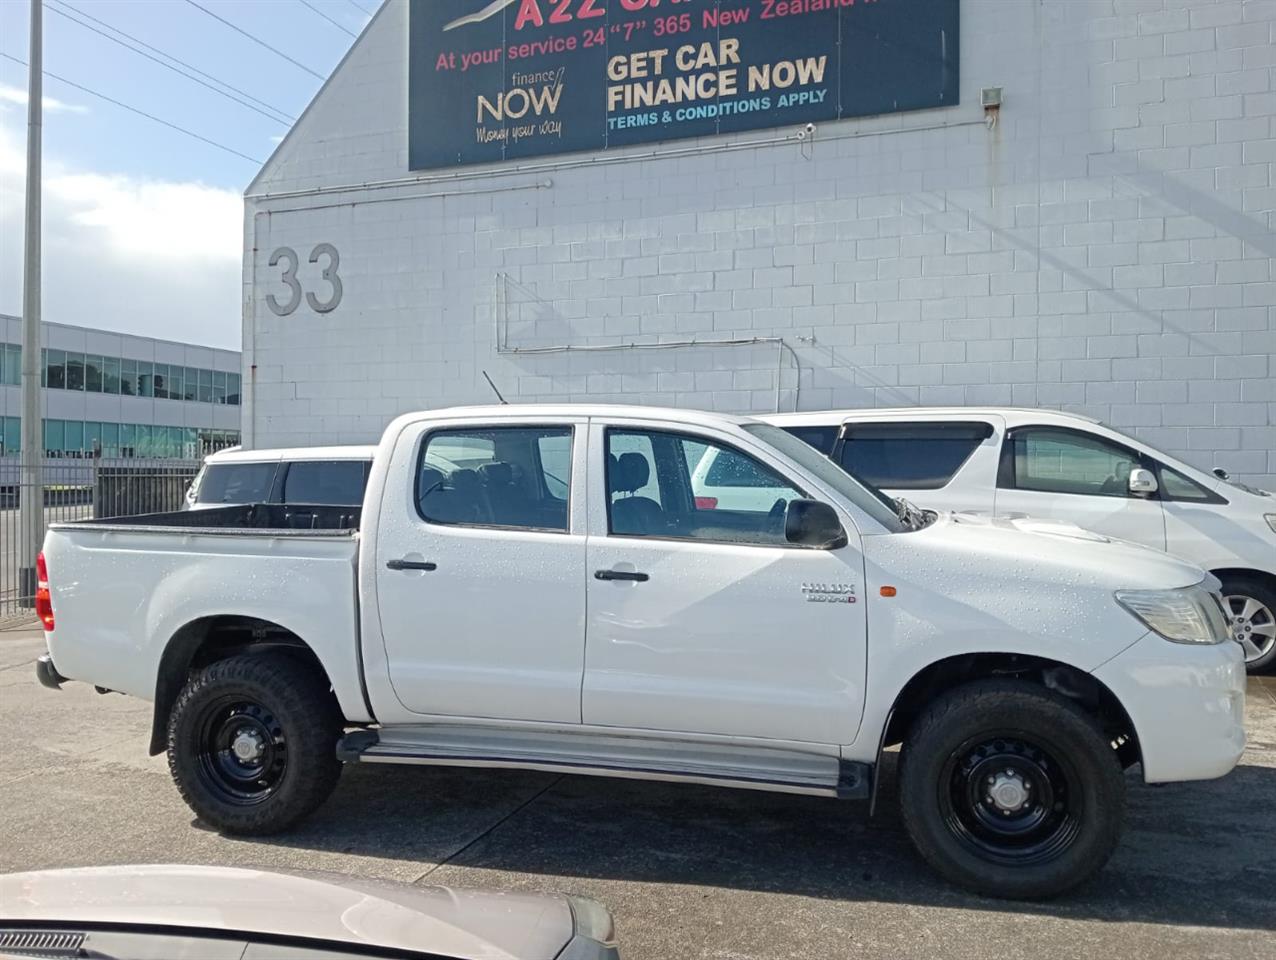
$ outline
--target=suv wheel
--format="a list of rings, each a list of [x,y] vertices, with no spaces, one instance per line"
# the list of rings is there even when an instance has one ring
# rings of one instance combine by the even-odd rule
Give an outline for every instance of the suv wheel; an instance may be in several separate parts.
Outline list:
[[[904,745],[900,763],[900,791],[904,823],[918,851],[942,875],[975,892],[1016,900],[1058,895],[1092,877],[1112,855],[1120,833],[1124,810],[1124,779],[1117,756],[1095,721],[1072,702],[1025,681],[986,679],[955,688],[930,706],[915,722]]]

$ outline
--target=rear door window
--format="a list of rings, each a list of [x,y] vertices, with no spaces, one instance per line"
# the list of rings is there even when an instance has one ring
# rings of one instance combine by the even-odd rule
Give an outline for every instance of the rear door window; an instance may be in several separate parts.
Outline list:
[[[890,489],[939,489],[947,484],[979,445],[993,433],[992,425],[985,422],[937,422],[900,423],[851,423],[845,427],[842,442],[836,452],[836,458],[841,466],[854,476],[875,486]]]
[[[299,461],[288,465],[283,486],[282,502],[294,504],[323,504],[353,506],[362,505],[369,463],[361,460],[341,460],[337,461]]]
[[[198,501],[203,504],[235,504],[269,502],[278,464],[274,462],[259,463],[233,463],[215,464],[207,466],[199,486]]]

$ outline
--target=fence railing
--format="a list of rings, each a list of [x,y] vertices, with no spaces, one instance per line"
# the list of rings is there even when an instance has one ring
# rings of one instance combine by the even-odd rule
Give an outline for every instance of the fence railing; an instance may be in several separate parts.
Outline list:
[[[176,510],[182,507],[187,487],[199,469],[200,461],[90,458],[45,459],[42,471],[42,491],[24,483],[18,457],[0,457],[0,622],[24,619],[33,615],[33,592],[29,574],[35,557],[27,557],[21,523],[22,503],[40,502],[45,525],[67,521],[135,515]]]

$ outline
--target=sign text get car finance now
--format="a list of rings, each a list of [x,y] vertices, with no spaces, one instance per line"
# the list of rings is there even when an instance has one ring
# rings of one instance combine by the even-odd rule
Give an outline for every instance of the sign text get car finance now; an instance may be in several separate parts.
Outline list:
[[[410,0],[409,161],[413,170],[579,151],[949,105],[958,102],[958,0],[489,0]]]

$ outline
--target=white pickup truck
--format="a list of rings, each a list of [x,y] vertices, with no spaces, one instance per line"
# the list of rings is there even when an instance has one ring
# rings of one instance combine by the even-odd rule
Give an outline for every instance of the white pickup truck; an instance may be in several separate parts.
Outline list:
[[[155,701],[151,753],[166,749],[176,786],[202,820],[229,833],[262,834],[283,829],[316,809],[336,786],[342,762],[512,767],[870,799],[887,746],[902,744],[898,773],[904,824],[921,854],[946,877],[977,891],[1008,897],[1049,897],[1092,876],[1114,851],[1124,815],[1124,768],[1138,763],[1148,783],[1218,778],[1232,769],[1244,748],[1242,651],[1230,639],[1214,579],[1190,563],[1065,525],[897,511],[808,445],[776,427],[744,418],[699,412],[604,406],[500,406],[407,414],[388,426],[375,457],[363,508],[270,503],[50,527],[38,569],[49,654],[37,669],[51,687],[71,678]],[[699,506],[691,474],[710,449],[768,477],[779,493],[766,510]]]

